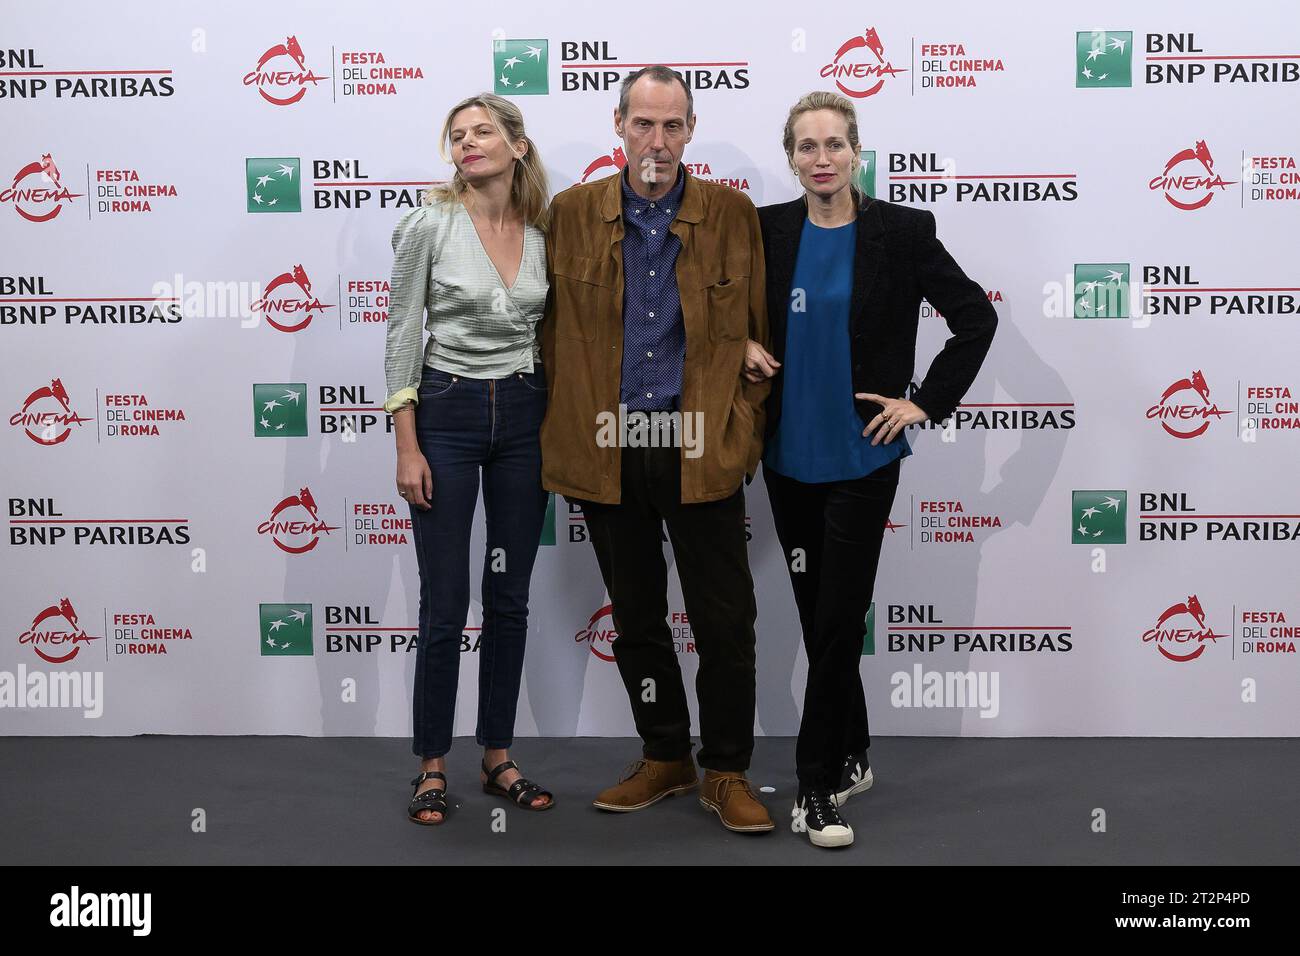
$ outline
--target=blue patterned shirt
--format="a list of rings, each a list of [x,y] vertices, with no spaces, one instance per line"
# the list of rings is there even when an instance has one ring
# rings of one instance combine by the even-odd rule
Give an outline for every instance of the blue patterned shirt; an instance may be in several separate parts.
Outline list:
[[[684,190],[684,171],[679,167],[677,183],[663,198],[652,201],[638,195],[628,183],[629,165],[621,175],[624,236],[621,244],[624,272],[624,342],[619,400],[631,411],[671,410],[679,407],[685,356],[685,333],[675,270],[676,259],[681,247],[680,239],[668,230],[679,208]]]

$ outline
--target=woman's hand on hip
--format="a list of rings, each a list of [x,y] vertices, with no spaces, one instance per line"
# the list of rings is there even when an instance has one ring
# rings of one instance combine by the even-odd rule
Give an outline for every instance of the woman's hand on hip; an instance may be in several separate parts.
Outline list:
[[[424,455],[416,449],[412,451],[399,451],[397,458],[397,485],[399,493],[404,500],[415,505],[423,510],[430,510],[433,488],[431,471]]]
[[[766,350],[758,343],[751,339],[746,342],[746,352],[742,370],[743,377],[750,382],[757,384],[775,375],[781,364]]]
[[[929,416],[919,406],[906,399],[893,399],[872,393],[855,393],[855,399],[875,401],[883,407],[883,411],[868,423],[862,434],[864,438],[875,432],[871,442],[873,446],[882,442],[892,442],[905,426],[926,421]]]

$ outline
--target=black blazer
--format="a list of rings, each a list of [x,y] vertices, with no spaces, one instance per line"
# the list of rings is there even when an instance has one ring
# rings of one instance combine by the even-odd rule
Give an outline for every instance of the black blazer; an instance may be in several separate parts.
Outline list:
[[[850,314],[852,381],[854,392],[871,392],[893,398],[904,398],[913,374],[920,304],[923,298],[941,313],[952,333],[911,399],[937,424],[950,416],[975,379],[990,345],[999,319],[982,286],[968,278],[937,238],[933,213],[864,196],[858,212]],[[774,357],[784,363],[787,313],[801,232],[807,216],[806,196],[758,209],[765,255],[768,315]],[[780,414],[784,378],[778,370],[766,406],[766,437],[773,436]],[[883,410],[878,402],[854,399],[856,408],[865,425]]]

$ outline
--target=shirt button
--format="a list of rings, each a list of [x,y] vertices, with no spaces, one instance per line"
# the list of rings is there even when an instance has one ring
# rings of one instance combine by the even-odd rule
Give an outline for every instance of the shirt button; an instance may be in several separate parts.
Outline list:
[[[656,203],[652,202],[650,204],[650,208],[654,208],[656,207]]]
[[[651,351],[647,351],[646,355],[648,356],[646,357],[653,357],[653,352]]]
[[[651,235],[655,235],[657,234],[657,230],[653,229],[650,230]]]
[[[654,318],[656,314],[652,311],[648,313],[649,318]]]
[[[671,214],[672,211],[671,208],[666,208],[665,211],[666,214]]]
[[[651,398],[653,397],[653,393],[647,391],[646,396],[647,398]]]
[[[653,270],[649,271],[649,277],[653,277],[655,276],[655,272]]]

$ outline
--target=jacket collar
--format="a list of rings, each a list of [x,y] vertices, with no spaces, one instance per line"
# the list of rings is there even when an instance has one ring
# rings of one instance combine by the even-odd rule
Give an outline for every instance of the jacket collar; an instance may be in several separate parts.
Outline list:
[[[683,194],[675,219],[696,224],[702,220],[703,204],[700,185],[684,163],[680,167],[683,178]],[[622,216],[622,183],[626,174],[622,169],[617,175],[609,177],[601,208],[601,216],[604,222],[611,222]]]

